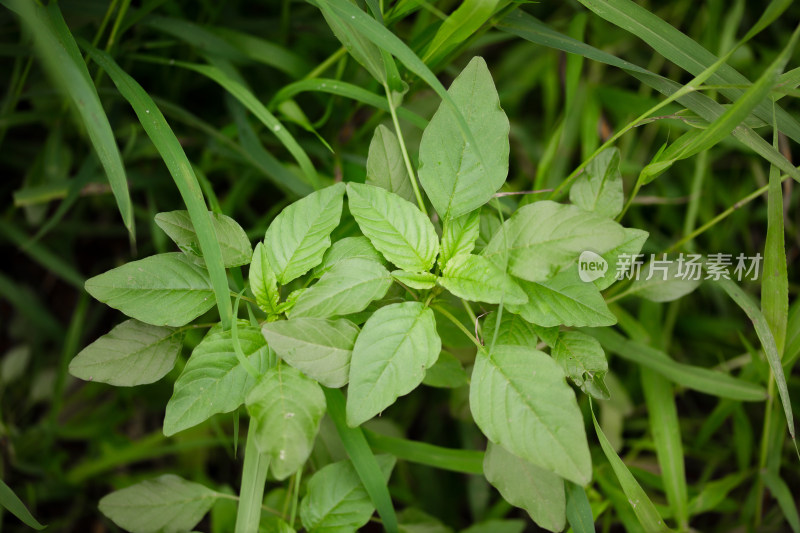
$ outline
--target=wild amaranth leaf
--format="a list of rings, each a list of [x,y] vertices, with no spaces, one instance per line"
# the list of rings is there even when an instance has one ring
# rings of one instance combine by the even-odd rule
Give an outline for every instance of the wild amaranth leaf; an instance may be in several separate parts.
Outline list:
[[[140,321],[159,326],[182,326],[209,310],[215,303],[213,290],[207,271],[196,264],[183,253],[166,253],[151,256],[141,260],[131,262],[94,277],[86,281],[86,289],[94,298]]]
[[[223,263],[226,268],[245,265],[250,262],[253,251],[249,240],[245,232],[235,220],[225,215],[219,213],[209,212],[213,228],[220,247]],[[205,265],[196,232],[194,228],[188,211],[179,210],[175,211],[158,213],[155,218],[156,223],[177,245],[180,249],[190,257],[195,258],[198,264]]]
[[[264,244],[260,241],[256,246],[250,263],[249,278],[249,287],[254,296],[259,307],[267,313],[275,313],[279,304],[280,294],[277,284],[277,277],[270,264]]]
[[[279,364],[267,371],[247,396],[246,403],[252,421],[256,425],[249,430],[256,432],[255,442],[259,452],[270,457],[270,470],[277,480],[283,480],[293,473],[305,463],[311,451],[321,420],[326,408],[325,397],[319,384],[292,367]]]
[[[533,325],[528,322],[518,315],[512,313],[504,312],[498,329],[496,322],[498,314],[495,310],[486,316],[484,320],[482,329],[484,346],[495,346],[508,345],[535,348],[537,344],[538,338]]]
[[[632,258],[638,255],[649,235],[649,232],[634,228],[623,228],[625,236],[623,242],[614,248],[600,255],[607,263],[607,269],[603,276],[593,281],[596,287],[600,290],[604,290],[616,282],[620,269],[625,266],[621,258],[623,255],[628,258]],[[627,274],[627,269],[623,271]]]
[[[610,398],[610,394],[604,382],[604,378],[608,370],[607,359],[600,343],[594,338],[582,333],[574,331],[560,332],[551,352],[551,356],[563,369],[566,375],[585,393],[597,398],[606,400]]]
[[[83,349],[70,363],[69,370],[71,374],[85,380],[102,382],[117,386],[131,386],[152,383],[160,379],[172,369],[183,345],[183,332],[174,328],[154,326],[134,320],[127,320]]]
[[[456,388],[468,384],[469,378],[460,361],[453,355],[446,351],[442,351],[434,365],[427,369],[423,380],[423,384],[433,387],[444,388]]]
[[[570,189],[570,201],[581,208],[609,218],[614,218],[622,211],[624,198],[622,177],[619,169],[620,161],[619,149],[615,148],[610,148],[603,151],[596,157],[592,159]]]
[[[394,279],[403,284],[411,288],[421,290],[427,290],[434,287],[438,278],[435,274],[428,272],[419,273],[407,272],[400,270],[394,270],[391,274]]]
[[[367,184],[383,188],[398,195],[402,198],[411,202],[416,201],[409,176],[404,163],[402,154],[398,139],[394,132],[380,124],[376,129],[369,147],[366,180]]]
[[[426,370],[435,363],[441,350],[441,342],[437,333],[433,311],[419,302],[405,302],[389,305],[378,310],[365,323],[356,341],[351,359],[350,376],[346,409],[348,426],[355,427],[370,419],[392,404],[397,398],[414,390],[423,380]]]
[[[231,412],[243,404],[248,393],[255,385],[256,381],[241,364],[235,350],[231,331],[212,330],[194,349],[183,370],[175,382],[173,395],[167,404],[163,427],[164,434],[169,436],[202,423],[215,414]],[[267,344],[258,329],[245,323],[237,324],[238,342],[245,357],[259,374],[267,370],[269,360]]]
[[[283,321],[269,322],[262,325],[262,332],[270,347],[286,362],[327,387],[338,388],[348,383],[352,350],[360,329],[349,320],[304,317]]]
[[[440,268],[445,269],[448,261],[454,257],[461,254],[468,254],[472,252],[474,248],[479,235],[480,223],[480,210],[476,210],[456,218],[448,219],[444,221],[443,231],[439,261]]]
[[[509,304],[523,305],[528,301],[528,297],[514,280],[500,268],[483,256],[468,254],[461,254],[451,259],[445,268],[441,277],[437,280],[440,285],[455,295],[466,300],[498,304],[502,300]]]
[[[383,256],[375,249],[367,238],[363,236],[355,236],[351,237],[346,237],[335,242],[332,245],[325,253],[322,261],[314,270],[314,275],[318,277],[322,276],[338,262],[350,259],[363,259],[370,260],[381,263],[385,262]]]
[[[341,182],[310,194],[288,206],[272,222],[265,233],[264,244],[269,262],[275,272],[278,282],[283,285],[304,274],[322,261],[323,255],[331,244],[330,235],[339,223],[342,209],[345,186]]]
[[[481,145],[478,149],[462,136],[456,115],[449,105],[442,103],[423,133],[419,150],[419,179],[432,204],[443,220],[458,217],[476,209],[488,202],[505,181],[508,173],[509,139],[509,122],[499,103],[499,98],[490,73],[483,59],[475,56],[453,82],[448,93],[476,138],[480,139]],[[482,153],[484,160],[479,159]]]
[[[432,268],[439,250],[438,237],[431,222],[416,206],[394,194],[375,186],[353,183],[348,183],[347,188],[349,209],[365,236],[369,238],[374,247],[388,260],[401,269],[410,272],[427,272]]]

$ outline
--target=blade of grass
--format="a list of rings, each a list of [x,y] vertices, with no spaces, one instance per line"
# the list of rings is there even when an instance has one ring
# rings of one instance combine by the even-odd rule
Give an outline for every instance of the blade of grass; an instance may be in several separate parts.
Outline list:
[[[251,419],[246,442],[244,460],[235,528],[235,533],[251,533],[259,530],[264,489],[267,479],[270,459],[268,455],[259,453],[255,443],[255,420]]]
[[[355,469],[383,522],[384,527],[388,533],[398,533],[398,523],[387,484],[363,431],[360,427],[353,428],[347,427],[345,415],[345,399],[340,390],[323,387],[326,399],[328,412],[336,427],[343,444]]]
[[[108,54],[92,47],[87,43],[82,43],[86,51],[99,66],[105,70],[120,92],[133,108],[142,126],[158,151],[171,174],[185,204],[198,237],[199,245],[209,272],[214,290],[221,321],[225,329],[230,328],[232,311],[227,278],[222,259],[220,248],[204,197],[191,165],[180,143],[156,104],[138,83],[120,68]]]
[[[66,261],[60,256],[46,248],[41,243],[30,243],[30,239],[28,235],[19,230],[16,226],[1,220],[0,221],[0,233],[6,237],[23,252],[54,275],[60,278],[79,290],[83,290],[85,278],[74,269],[71,263]]]
[[[567,481],[565,481],[565,488],[567,496],[566,511],[567,520],[574,533],[595,533],[593,513],[584,488],[577,484]]]
[[[473,450],[452,449],[405,439],[386,436],[368,430],[364,430],[367,441],[374,450],[392,454],[400,459],[451,471],[479,475],[483,474],[483,466],[484,452]]]
[[[303,57],[279,45],[253,35],[228,28],[214,27],[208,29],[237,48],[251,60],[273,67],[284,72],[292,78],[300,78],[312,68]]]
[[[600,427],[592,409],[592,417],[595,430],[602,449],[614,472],[634,512],[643,528],[648,532],[658,532],[669,531],[652,502],[623,462],[616,453]]]
[[[471,37],[497,10],[500,0],[464,0],[447,18],[441,25],[425,50],[422,61],[434,67],[456,47]],[[508,3],[503,0],[503,4]]]
[[[64,335],[63,327],[46,307],[37,299],[35,294],[20,284],[18,280],[14,280],[0,273],[0,296],[11,304],[12,308],[21,315],[25,316],[37,329],[43,335],[52,340],[60,342]]]
[[[63,88],[81,117],[92,145],[106,173],[124,224],[130,234],[131,240],[135,240],[135,229],[133,211],[125,171],[120,153],[114,139],[114,135],[84,61],[76,43],[65,22],[56,2],[50,2],[46,8],[27,0],[0,0],[7,7],[18,14],[26,25],[32,32],[38,53],[47,71],[57,82],[58,87]]]
[[[0,504],[29,527],[40,531],[46,527],[36,520],[24,504],[8,485],[0,479]]]
[[[763,387],[717,371],[676,362],[668,354],[642,343],[629,340],[609,328],[580,328],[581,331],[596,338],[607,351],[615,353],[625,359],[655,371],[677,384],[688,388],[723,398],[728,398],[741,401],[763,401],[766,397],[766,392]]]
[[[762,471],[760,477],[768,488],[777,501],[786,519],[794,533],[800,533],[800,517],[798,514],[798,509],[791,491],[785,481],[774,472]]]

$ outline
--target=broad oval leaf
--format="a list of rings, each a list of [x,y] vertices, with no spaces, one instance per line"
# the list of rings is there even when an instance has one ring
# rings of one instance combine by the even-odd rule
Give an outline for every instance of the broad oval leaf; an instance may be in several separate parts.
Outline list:
[[[639,254],[643,246],[649,235],[647,231],[634,228],[623,228],[625,236],[623,242],[614,248],[602,254],[602,258],[607,262],[607,269],[604,275],[593,281],[598,290],[604,290],[616,282],[621,269],[624,272],[626,264],[625,258],[633,257]]]
[[[507,451],[501,446],[488,442],[483,464],[484,473],[487,479],[500,493],[507,502],[526,510],[534,522],[541,527],[554,532],[559,532],[564,529],[566,521],[566,499],[563,479],[551,472],[536,466]]]
[[[411,202],[415,199],[413,189],[404,162],[398,139],[394,132],[383,125],[379,125],[376,129],[369,147],[366,168],[366,183],[386,189]]]
[[[216,492],[200,484],[191,482],[174,475],[169,474],[147,480],[109,494],[99,501],[99,510],[120,527],[134,533],[180,533],[192,530],[213,505],[217,497]]]
[[[163,428],[164,434],[168,436],[201,423],[215,414],[233,411],[243,404],[248,392],[255,386],[255,381],[241,365],[234,348],[231,331],[213,330],[195,347],[186,365],[175,383],[173,395],[167,404]],[[238,325],[237,331],[240,346],[246,358],[260,372],[265,371],[268,365],[268,353],[266,343],[258,328],[243,324]]]
[[[426,272],[432,268],[439,249],[438,238],[432,223],[416,206],[394,194],[375,186],[353,183],[348,183],[347,188],[349,209],[364,234],[374,246],[388,260],[401,269],[410,272]]]
[[[375,249],[367,238],[363,236],[355,236],[341,239],[333,243],[331,247],[325,252],[322,262],[314,269],[314,275],[318,277],[322,276],[336,264],[339,262],[350,259],[364,259],[382,263],[384,262],[383,256]]]
[[[482,331],[485,346],[493,346],[508,345],[535,348],[537,344],[538,338],[534,326],[518,315],[508,312],[503,313],[498,328],[497,321],[498,312],[494,311],[485,316]]]
[[[270,470],[277,480],[282,480],[292,474],[305,463],[311,451],[326,405],[325,397],[322,390],[318,384],[292,367],[280,364],[266,372],[256,386],[250,391],[246,401],[248,411],[255,426],[255,440],[257,449],[270,458]]]
[[[569,197],[571,202],[581,208],[609,218],[614,218],[622,211],[624,198],[622,177],[619,169],[620,163],[620,157],[618,148],[607,148],[596,157],[592,159],[570,189]]]
[[[608,371],[608,363],[604,352],[598,340],[585,334],[574,331],[560,332],[551,352],[551,356],[562,368],[571,381],[585,393],[597,398],[606,400],[610,398],[610,394],[604,382],[604,378]]]
[[[83,349],[70,363],[69,370],[72,375],[85,380],[102,382],[117,386],[132,386],[152,383],[160,379],[173,368],[182,346],[183,333],[174,328],[154,326],[134,320],[127,320]]]
[[[262,332],[270,347],[286,362],[327,387],[339,388],[348,382],[351,355],[359,329],[354,323],[345,319],[330,320],[332,319],[306,317],[266,323],[262,326]]]
[[[280,284],[284,285],[321,263],[325,250],[331,246],[330,234],[339,223],[343,204],[344,184],[338,183],[332,186],[314,192],[288,206],[274,219],[266,231],[264,242],[269,262],[273,269]]]
[[[447,219],[444,222],[439,263],[442,268],[446,267],[448,261],[454,257],[461,254],[469,254],[474,250],[476,242],[479,236],[480,226],[480,210],[475,210],[468,214],[455,218]]]
[[[435,274],[429,272],[415,273],[406,272],[402,270],[394,270],[391,274],[394,279],[403,284],[411,288],[421,290],[427,290],[434,287],[438,278]]]
[[[507,303],[520,305],[528,302],[528,297],[512,278],[485,257],[469,254],[462,254],[449,261],[442,275],[438,280],[439,284],[455,295],[466,300],[498,304],[502,300]]]
[[[210,279],[206,270],[181,253],[166,253],[151,256],[141,260],[131,262],[89,279],[85,285],[87,292],[97,299],[135,319],[154,325],[183,326],[207,311],[216,304]]]
[[[350,460],[345,460],[326,465],[312,475],[307,484],[306,494],[301,502],[299,511],[303,526],[311,533],[355,532],[367,523],[374,512],[375,507]],[[387,482],[396,461],[394,457],[387,455],[376,455],[375,458]]]
[[[277,277],[270,264],[264,244],[260,242],[255,247],[250,265],[249,276],[249,285],[259,307],[267,313],[275,313],[279,304],[280,294],[277,284]]]
[[[440,388],[457,388],[469,383],[469,378],[460,361],[453,355],[446,351],[442,351],[434,365],[427,369],[423,382],[424,385]]]
[[[506,346],[496,346],[491,356],[479,351],[474,367],[470,388],[470,407],[476,424],[491,441],[502,446],[515,455],[538,466],[584,486],[591,478],[591,460],[582,416],[573,391],[566,382],[563,370],[547,355],[534,349]]]
[[[601,255],[622,243],[625,237],[622,226],[606,218],[571,205],[566,205],[544,200],[519,208],[493,237],[482,254],[502,267],[507,253],[509,272],[519,278],[533,282],[544,281],[576,261],[581,253],[588,250]]]
[[[406,302],[389,305],[378,310],[368,319],[357,339],[352,354],[346,412],[348,426],[354,427],[370,419],[392,404],[398,397],[409,393],[422,382],[426,370],[436,362],[441,348],[441,342],[437,333],[433,311],[418,302]]]
[[[391,285],[391,275],[381,264],[371,260],[359,259],[350,259],[336,264],[314,285],[301,293],[291,311],[291,317],[313,317],[324,318],[361,312],[373,301],[383,297]]]
[[[224,266],[227,268],[244,265],[250,263],[252,252],[252,247],[246,233],[238,223],[232,218],[222,214],[208,211],[220,249]],[[180,249],[199,264],[205,266],[198,238],[189,214],[185,209],[175,211],[158,213],[155,217],[155,222],[175,243]]]
[[[435,209],[444,220],[464,215],[488,202],[505,181],[508,173],[509,141],[509,122],[500,105],[499,98],[490,73],[484,60],[475,56],[453,82],[447,92],[464,118],[475,139],[480,139],[480,150],[486,166],[482,165],[477,151],[464,137],[452,106],[444,104],[440,106],[423,133],[419,150],[419,175],[420,181]]]
[[[527,294],[528,302],[522,305],[508,304],[508,310],[521,316],[527,321],[539,326],[548,327],[563,325],[596,327],[614,325],[617,319],[609,310],[601,294],[594,284],[580,280],[575,269],[571,268],[548,280],[536,283],[518,279],[518,284]]]

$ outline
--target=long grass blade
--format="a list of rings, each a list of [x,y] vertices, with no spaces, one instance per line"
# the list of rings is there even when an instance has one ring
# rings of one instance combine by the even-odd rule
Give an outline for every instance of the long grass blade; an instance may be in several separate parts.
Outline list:
[[[36,520],[24,504],[8,485],[0,479],[0,504],[29,527],[40,531],[46,527]]]
[[[445,470],[470,474],[483,474],[483,466],[484,453],[480,451],[470,450],[453,449],[410,440],[386,436],[365,429],[365,434],[368,442],[374,449],[391,454],[401,459]]]

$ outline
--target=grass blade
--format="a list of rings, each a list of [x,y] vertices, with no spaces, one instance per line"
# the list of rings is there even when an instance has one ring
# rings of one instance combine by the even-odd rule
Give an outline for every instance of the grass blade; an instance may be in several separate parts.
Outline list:
[[[732,281],[722,278],[715,281],[739,306],[753,323],[755,330],[765,352],[769,365],[772,370],[778,390],[790,434],[793,440],[795,439],[795,430],[791,404],[786,381],[781,362],[781,358],[777,348],[775,339],[766,318],[754,300]]]
[[[775,473],[768,471],[762,471],[760,475],[764,483],[778,502],[779,505],[786,519],[794,533],[800,533],[800,517],[798,514],[798,509],[790,489],[784,480]]]
[[[351,428],[347,426],[345,411],[345,399],[340,390],[323,387],[327,403],[328,413],[335,425],[345,448],[352,463],[383,522],[384,527],[388,533],[398,533],[398,523],[387,484],[373,453],[361,428]]]
[[[577,484],[567,481],[565,484],[567,495],[566,514],[568,522],[574,533],[595,533],[593,513],[584,488]]]
[[[0,479],[0,505],[16,516],[27,526],[40,531],[46,527],[36,520],[24,504],[8,485]]]
[[[455,449],[447,448],[410,440],[386,436],[365,429],[365,434],[369,444],[378,451],[389,453],[401,459],[450,471],[479,475],[483,474],[483,467],[484,453],[480,451]]]
[[[259,530],[261,515],[261,507],[263,500],[263,495],[268,473],[270,460],[269,455],[260,453],[255,443],[256,425],[256,420],[252,418],[248,429],[241,483],[235,528],[235,533],[248,533]]]
[[[173,178],[185,203],[198,238],[199,243],[213,286],[221,321],[226,329],[230,327],[232,312],[228,283],[219,245],[201,189],[190,163],[178,140],[156,104],[138,83],[120,68],[108,54],[92,47],[86,43],[82,43],[88,54],[99,66],[105,70],[120,92],[131,105],[144,129],[163,159]]]
[[[47,71],[67,93],[72,103],[82,119],[93,147],[106,173],[124,223],[133,241],[135,237],[135,229],[133,211],[125,171],[120,153],[115,141],[113,132],[103,109],[96,89],[76,43],[65,22],[56,2],[50,2],[46,8],[27,0],[1,0],[4,5],[18,14],[33,34],[36,47]]]
[[[615,353],[625,359],[651,369],[679,385],[708,394],[740,401],[763,401],[766,397],[765,389],[756,384],[716,371],[676,362],[669,355],[650,346],[627,339],[609,328],[582,328],[580,330],[598,339],[606,350]]]
[[[79,290],[83,290],[85,280],[83,276],[75,270],[71,263],[67,262],[60,256],[46,248],[41,243],[31,243],[30,237],[15,226],[0,219],[0,233],[6,237],[25,253],[46,269],[55,275],[73,286]]]
[[[500,0],[465,0],[456,9],[442,24],[426,49],[422,59],[426,64],[435,66],[458,46],[471,37],[494,13],[500,4]]]

